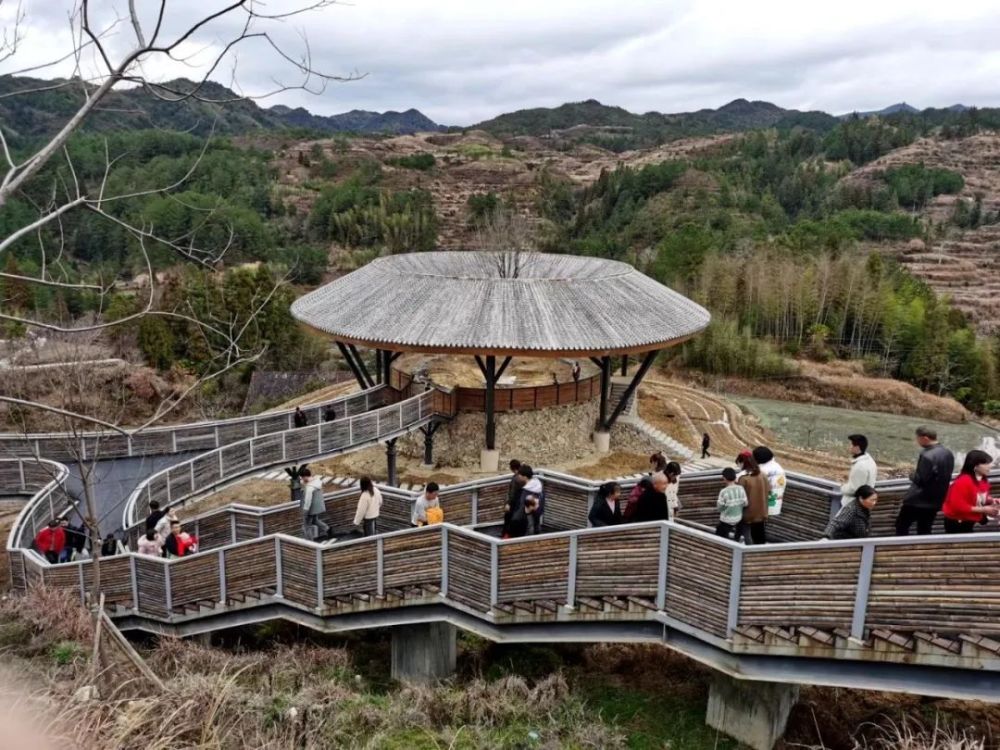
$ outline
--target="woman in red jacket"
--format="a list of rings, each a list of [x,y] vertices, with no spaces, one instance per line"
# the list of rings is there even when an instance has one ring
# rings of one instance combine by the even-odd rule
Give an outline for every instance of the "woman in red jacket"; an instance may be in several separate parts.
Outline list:
[[[984,521],[986,516],[996,516],[1000,506],[992,505],[988,476],[993,463],[991,456],[983,451],[973,449],[967,455],[960,473],[949,488],[942,510],[946,533],[971,533],[977,523]]]

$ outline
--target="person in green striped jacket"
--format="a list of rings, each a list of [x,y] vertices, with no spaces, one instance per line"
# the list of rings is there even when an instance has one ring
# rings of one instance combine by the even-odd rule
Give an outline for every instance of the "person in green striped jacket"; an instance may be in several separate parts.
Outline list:
[[[720,514],[720,520],[715,533],[721,537],[738,540],[742,537],[743,517],[743,510],[748,504],[748,499],[745,489],[740,485],[736,483],[736,474],[734,468],[728,467],[722,471],[722,477],[725,485],[719,494],[717,504]]]

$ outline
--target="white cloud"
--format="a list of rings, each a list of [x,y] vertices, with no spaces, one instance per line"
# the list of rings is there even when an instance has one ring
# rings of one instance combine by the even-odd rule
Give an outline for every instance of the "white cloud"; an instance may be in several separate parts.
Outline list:
[[[383,110],[416,107],[441,123],[469,124],[508,110],[593,98],[636,111],[683,111],[720,105],[734,98],[767,99],[786,107],[823,109],[832,112],[877,108],[902,99],[918,106],[953,104],[999,105],[1000,50],[994,43],[1000,24],[1000,6],[984,0],[944,3],[937,0],[842,0],[819,11],[815,4],[780,0],[691,0],[611,2],[592,0],[509,0],[503,4],[453,0],[354,0],[268,28],[284,43],[300,50],[299,32],[307,34],[315,67],[331,73],[366,72],[364,80],[329,87],[321,97],[293,91],[272,100],[326,114],[357,108]],[[69,40],[66,15],[71,3],[61,0],[25,0],[28,40],[7,70],[63,54]],[[293,81],[293,71],[260,43],[239,52],[238,81],[247,93],[270,89],[274,80]],[[167,30],[175,32],[187,21],[223,5],[217,0],[168,0]],[[217,48],[234,29],[232,21],[209,26],[188,48]],[[92,0],[95,16],[109,24],[127,3]],[[130,26],[121,23],[106,41],[113,50],[123,50],[132,41]],[[161,75],[194,74],[184,65],[149,62],[146,69]],[[273,0],[262,6],[271,13],[301,4],[304,0]],[[145,19],[151,20],[159,1],[138,0]],[[215,79],[228,85],[232,66],[219,69]],[[14,5],[0,0],[0,18],[10,18]]]

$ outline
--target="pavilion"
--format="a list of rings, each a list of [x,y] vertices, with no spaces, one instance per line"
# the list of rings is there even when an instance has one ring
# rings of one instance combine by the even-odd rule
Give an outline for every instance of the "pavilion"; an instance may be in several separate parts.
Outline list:
[[[482,470],[496,470],[499,456],[496,444],[495,385],[513,358],[590,358],[601,371],[600,404],[594,440],[599,451],[608,451],[611,430],[660,351],[688,340],[707,326],[710,314],[696,303],[621,262],[598,258],[525,252],[415,252],[383,257],[296,300],[290,308],[295,319],[334,340],[362,388],[388,382],[392,362],[405,352],[474,356],[485,381],[486,434],[481,455]],[[621,357],[622,375],[627,375],[629,357],[638,356],[641,362],[616,404],[611,403],[612,358]],[[358,347],[376,351],[374,377],[366,366]]]

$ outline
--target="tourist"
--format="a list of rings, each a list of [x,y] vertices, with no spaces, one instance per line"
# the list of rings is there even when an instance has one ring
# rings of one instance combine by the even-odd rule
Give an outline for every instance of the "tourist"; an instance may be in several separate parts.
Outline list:
[[[322,520],[321,516],[326,510],[321,479],[313,476],[311,470],[303,467],[298,473],[303,482],[303,495],[302,502],[304,533],[305,539],[320,540],[328,538],[330,533],[330,527]]]
[[[877,503],[878,497],[877,492],[869,485],[863,485],[855,490],[854,496],[849,503],[842,503],[842,507],[835,517],[831,520],[824,531],[823,538],[836,540],[866,538],[870,535],[871,521],[871,511]]]
[[[993,458],[983,450],[972,450],[967,454],[960,473],[948,490],[941,512],[944,518],[944,528],[946,533],[973,533],[976,523],[985,523],[987,516],[995,517],[1000,510],[1000,506],[994,505],[990,495],[989,474],[993,464]]]
[[[112,557],[126,552],[124,544],[113,534],[108,534],[105,538],[101,546],[101,557]]]
[[[65,545],[60,553],[58,561],[60,563],[70,562],[73,551],[71,540],[71,534],[70,525],[68,517],[63,516],[58,519],[60,528],[64,532]]]
[[[161,540],[164,540],[170,532],[171,524],[179,520],[174,508],[170,508],[162,516],[157,523],[154,529]]]
[[[137,543],[137,551],[139,554],[158,557],[162,556],[163,545],[155,530],[150,529],[145,532],[145,535],[140,537]]]
[[[847,482],[841,485],[841,507],[845,507],[854,501],[858,489],[864,486],[874,486],[877,478],[877,467],[875,461],[868,453],[868,440],[865,435],[858,434],[848,435],[849,449],[852,458],[852,462]]]
[[[56,519],[52,519],[45,528],[41,529],[36,536],[34,542],[36,550],[45,557],[48,562],[52,564],[58,563],[61,555],[65,547],[65,532],[60,526],[60,522]]]
[[[738,479],[739,484],[744,488],[748,500],[748,504],[744,511],[743,517],[744,529],[749,529],[750,541],[754,544],[766,544],[766,524],[768,516],[768,498],[771,490],[768,480],[763,474],[752,453],[743,454],[742,469],[744,473]]]
[[[411,525],[418,527],[442,523],[444,519],[439,499],[439,485],[435,482],[429,482],[426,486],[423,493],[415,501],[411,515]]]
[[[511,510],[515,506],[518,499],[525,480],[520,476],[519,471],[521,467],[521,462],[516,459],[512,459],[509,463],[509,467],[512,473],[508,488],[507,499],[504,510],[504,515],[502,531],[502,536],[507,533]]]
[[[580,379],[581,374],[581,370],[579,362],[574,360],[571,371],[571,373],[574,383],[578,383]]]
[[[522,464],[519,470],[519,474],[523,479],[523,486],[521,492],[521,501],[525,514],[529,518],[532,534],[540,534],[544,510],[544,491],[542,483],[539,477],[535,476],[532,467],[526,464]]]
[[[180,521],[175,520],[170,523],[170,532],[164,540],[163,547],[164,554],[168,559],[184,557],[194,551],[190,536],[183,531]]]
[[[768,504],[768,516],[780,515],[782,509],[783,499],[787,481],[785,472],[775,458],[772,451],[767,446],[759,446],[753,450],[752,456],[759,467],[761,472],[767,479],[769,485]]]
[[[669,520],[674,520],[677,512],[681,506],[679,495],[679,478],[681,474],[681,466],[676,462],[669,462],[665,467],[665,472],[668,482],[665,491],[667,502]]]
[[[640,479],[632,489],[627,500],[624,508],[622,514],[624,521],[633,521],[635,513],[638,507],[638,502],[643,493],[653,489],[651,478],[647,476]]]
[[[69,551],[69,560],[73,560],[81,558],[87,545],[88,535],[86,527],[82,521],[78,526],[70,525],[66,531],[66,546]]]
[[[359,484],[361,492],[353,522],[355,526],[362,526],[364,536],[369,537],[377,534],[377,523],[382,503],[382,496],[369,477],[362,477]]]
[[[325,422],[330,422],[335,421],[336,417],[336,412],[334,406],[331,404],[326,407],[323,413],[323,417]]]
[[[752,454],[750,450],[744,450],[739,453],[734,462],[736,466],[737,480],[748,473],[746,467],[747,460],[752,458]]]
[[[665,474],[668,461],[664,454],[658,451],[650,456],[649,462],[650,464],[650,474],[654,474],[658,472]]]
[[[293,423],[295,428],[301,428],[308,425],[308,416],[302,411],[300,407],[296,407],[293,418]]]
[[[606,482],[599,487],[595,501],[592,506],[588,515],[588,519],[592,527],[600,527],[620,525],[624,519],[618,500],[620,492],[620,486],[614,482]]]
[[[912,526],[916,524],[918,536],[931,534],[936,517],[942,506],[948,491],[954,466],[954,455],[938,442],[936,430],[926,427],[918,427],[915,433],[917,444],[922,448],[915,471],[910,475],[910,486],[904,495],[895,526],[896,536],[908,536]]]
[[[721,518],[716,528],[716,534],[721,537],[739,540],[742,536],[742,532],[744,509],[748,504],[747,494],[743,486],[737,484],[736,471],[732,468],[727,466],[722,472],[724,486],[718,495],[717,506]]]
[[[145,521],[145,530],[156,529],[160,521],[166,514],[166,512],[160,509],[159,501],[153,500],[149,502],[149,507],[150,511]]]
[[[552,379],[552,384],[558,386],[559,384],[558,378],[556,373],[552,371],[551,375]]]
[[[711,440],[710,436],[707,432],[703,433],[701,446],[702,450],[701,458],[704,459],[710,457],[709,450],[711,446]]]
[[[666,474],[662,472],[655,472],[651,478],[651,487],[645,490],[638,499],[637,506],[632,516],[632,522],[639,523],[650,521],[668,520],[670,516],[668,506],[666,492],[669,482]]]

